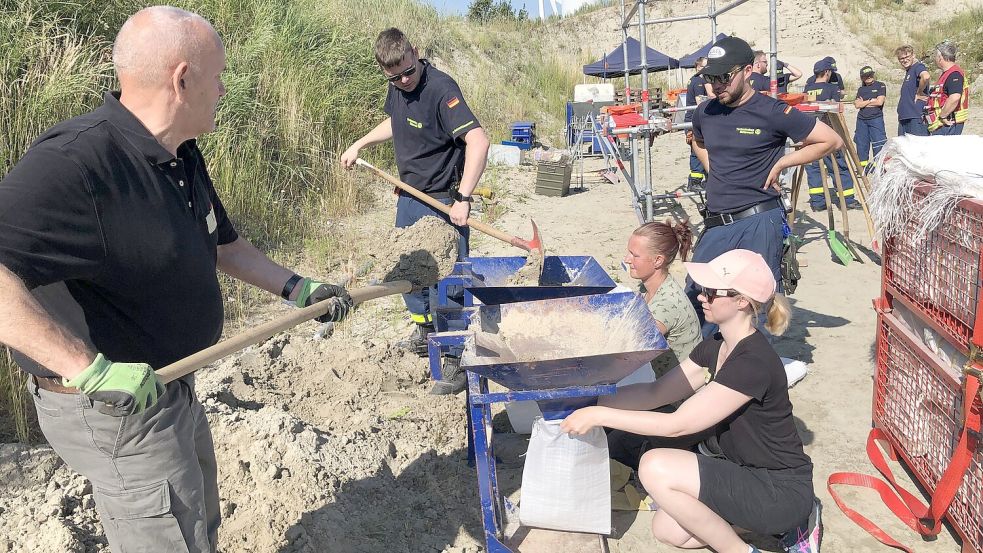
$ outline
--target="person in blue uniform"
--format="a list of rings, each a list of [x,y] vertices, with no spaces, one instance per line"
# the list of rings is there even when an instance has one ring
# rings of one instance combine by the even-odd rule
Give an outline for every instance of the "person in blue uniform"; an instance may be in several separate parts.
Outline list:
[[[380,32],[375,45],[375,57],[389,85],[384,108],[389,117],[349,147],[341,156],[342,166],[352,169],[362,148],[392,140],[400,177],[402,181],[450,207],[449,217],[408,194],[400,193],[397,203],[395,226],[399,228],[409,227],[425,216],[437,217],[454,226],[460,236],[459,259],[467,257],[469,232],[466,225],[470,212],[471,195],[486,165],[489,142],[478,120],[466,102],[458,84],[449,76],[419,57],[418,52],[399,29],[391,28]],[[427,335],[434,331],[429,299],[430,291],[425,290],[403,296],[415,326],[413,333],[400,346],[423,356],[427,354]],[[467,377],[459,368],[459,358],[453,356],[445,361],[445,380],[436,383],[432,393],[445,394],[463,391]]]
[[[788,93],[788,87],[790,83],[802,78],[802,71],[796,67],[780,60],[777,60],[777,77],[778,93]],[[763,73],[763,74],[767,75],[767,64]]]
[[[838,151],[806,165],[806,169],[810,198],[810,205],[813,211],[822,211],[827,208],[819,164],[824,162],[829,171],[835,170],[839,171],[843,187],[843,195],[849,208],[860,207],[854,196],[853,181],[841,151]],[[810,101],[840,101],[842,97],[839,86],[829,81],[833,73],[832,64],[825,58],[814,64],[814,78],[812,83],[806,85],[803,90]],[[829,176],[832,196],[838,197],[834,182],[832,172]]]
[[[696,106],[708,98],[714,97],[710,86],[700,72],[707,64],[707,57],[698,57],[694,67],[696,72],[690,80],[686,95],[686,106]],[[706,176],[699,160],[691,150],[689,165],[690,170],[688,184],[689,190],[701,189],[704,184]],[[693,111],[686,111],[684,121],[688,123],[692,121]],[[691,131],[686,131],[687,144],[691,144],[693,135]]]
[[[752,65],[752,71],[748,82],[753,89],[758,92],[770,93],[770,79],[766,76],[768,68],[768,62],[767,53],[761,50],[756,50],[754,53],[754,61]]]
[[[854,106],[858,109],[854,140],[862,168],[869,164],[871,149],[875,159],[887,139],[883,116],[883,108],[886,96],[886,84],[875,79],[875,72],[871,66],[865,66],[859,71],[862,84],[858,89],[854,101]]]
[[[827,63],[831,68],[831,74],[828,82],[835,84],[840,91],[845,90],[845,84],[843,78],[837,71],[835,59],[831,56],[826,56],[817,62]],[[814,74],[807,79],[806,84],[807,85],[813,84],[816,80],[816,75]]]
[[[842,146],[842,140],[830,127],[778,100],[756,92],[749,84],[754,54],[746,42],[736,37],[725,37],[715,43],[708,54],[708,64],[701,73],[711,85],[715,98],[700,105],[693,117],[693,150],[708,173],[706,188],[707,203],[704,212],[704,229],[695,248],[692,261],[705,262],[733,249],[749,249],[762,255],[777,281],[781,281],[780,266],[786,227],[778,177],[784,169],[809,163]],[[785,154],[787,139],[804,144],[801,149]],[[686,293],[697,307],[697,291],[689,280]],[[713,324],[703,325],[704,337],[714,330]]]
[[[898,136],[909,134],[917,136],[928,136],[928,130],[923,118],[925,105],[928,98],[930,75],[925,65],[915,57],[913,48],[909,45],[904,45],[897,48],[895,52],[899,63],[905,71],[905,76],[902,82],[897,109],[898,117]]]

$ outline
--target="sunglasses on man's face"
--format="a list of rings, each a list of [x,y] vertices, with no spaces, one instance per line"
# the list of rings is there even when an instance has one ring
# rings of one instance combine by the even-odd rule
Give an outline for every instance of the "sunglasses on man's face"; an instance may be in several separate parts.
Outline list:
[[[710,85],[720,84],[725,86],[730,84],[733,78],[741,69],[736,69],[724,75],[706,75],[705,79]]]
[[[701,286],[696,286],[700,292],[706,299],[708,303],[712,303],[716,297],[735,297],[741,294],[735,290],[729,289],[723,289],[709,288]]]
[[[398,82],[404,77],[409,77],[413,75],[416,71],[416,65],[415,63],[405,70],[397,74],[390,76],[385,76],[389,83],[394,83]]]

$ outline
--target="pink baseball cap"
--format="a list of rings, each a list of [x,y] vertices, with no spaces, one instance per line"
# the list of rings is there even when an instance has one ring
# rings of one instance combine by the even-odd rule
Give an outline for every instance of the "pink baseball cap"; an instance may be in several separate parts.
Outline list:
[[[776,291],[776,283],[772,271],[760,254],[746,249],[737,249],[726,252],[706,263],[684,262],[690,277],[698,284],[705,287],[723,290],[732,289],[760,303],[764,303],[770,300]]]

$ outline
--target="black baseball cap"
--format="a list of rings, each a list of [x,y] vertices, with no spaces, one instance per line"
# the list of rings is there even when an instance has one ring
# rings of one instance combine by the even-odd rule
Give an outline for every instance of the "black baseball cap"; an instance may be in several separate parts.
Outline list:
[[[863,66],[865,67],[861,68],[860,73],[861,77],[872,75],[876,74],[875,73],[874,69],[870,66]]]
[[[700,73],[701,75],[722,76],[732,71],[737,66],[743,67],[752,63],[754,59],[753,51],[746,41],[734,36],[729,36],[715,42],[707,55],[708,61],[707,65]]]

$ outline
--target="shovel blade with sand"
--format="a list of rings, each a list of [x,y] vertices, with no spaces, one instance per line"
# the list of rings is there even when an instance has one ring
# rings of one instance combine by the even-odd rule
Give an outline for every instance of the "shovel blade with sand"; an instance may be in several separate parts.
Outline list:
[[[497,239],[529,252],[534,258],[529,260],[541,271],[544,264],[545,251],[538,228],[535,222],[531,220],[533,232],[532,238],[527,240],[511,235],[472,218],[468,218],[467,225],[471,228]],[[371,171],[400,190],[405,192],[440,212],[449,215],[451,211],[449,207],[426,194],[401,181],[388,173],[360,158],[356,160],[356,164]]]

